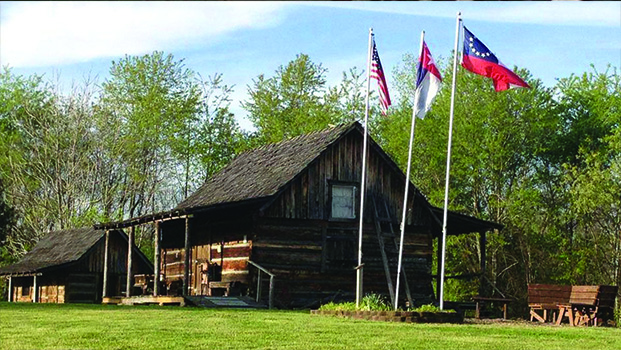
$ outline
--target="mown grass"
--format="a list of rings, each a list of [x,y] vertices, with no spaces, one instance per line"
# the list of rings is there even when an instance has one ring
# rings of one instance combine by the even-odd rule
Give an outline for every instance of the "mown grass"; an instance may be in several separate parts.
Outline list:
[[[455,325],[441,324],[407,324],[347,319],[321,316],[311,316],[308,311],[272,311],[234,310],[147,306],[57,305],[45,304],[18,304],[0,303],[0,349],[461,349],[621,349],[621,329],[538,325],[523,322]]]

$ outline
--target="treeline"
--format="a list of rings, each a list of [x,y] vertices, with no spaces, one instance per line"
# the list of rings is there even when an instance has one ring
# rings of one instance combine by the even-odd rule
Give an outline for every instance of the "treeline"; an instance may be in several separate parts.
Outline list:
[[[0,265],[21,256],[42,235],[49,231],[132,217],[170,209],[242,150],[364,117],[366,74],[355,67],[344,73],[340,83],[330,87],[326,80],[327,69],[302,53],[269,76],[259,75],[247,88],[250,98],[241,102],[256,130],[251,133],[240,129],[230,109],[232,88],[219,73],[205,79],[171,55],[156,52],[141,57],[129,56],[111,64],[110,77],[100,84],[87,81],[75,86],[70,94],[61,93],[58,85],[39,76],[17,77],[7,67],[0,75],[0,236]],[[604,72],[593,72],[559,79],[554,87],[547,87],[525,70],[518,71],[533,88],[495,92],[490,81],[459,69],[451,164],[450,209],[506,225],[503,231],[488,236],[488,279],[507,295],[524,300],[527,282],[617,284],[621,283],[621,130],[621,84],[615,66]],[[412,180],[434,205],[443,206],[450,89],[447,82],[424,120],[417,120]],[[380,117],[377,101],[372,101],[370,132],[403,169],[406,165],[416,58],[406,54],[388,82],[394,103],[387,117]],[[447,275],[478,272],[480,251],[476,234],[450,239],[447,254]],[[447,286],[450,300],[476,294],[478,281],[453,280]],[[451,82],[451,70],[443,65],[443,81]],[[150,243],[148,230],[141,238]]]

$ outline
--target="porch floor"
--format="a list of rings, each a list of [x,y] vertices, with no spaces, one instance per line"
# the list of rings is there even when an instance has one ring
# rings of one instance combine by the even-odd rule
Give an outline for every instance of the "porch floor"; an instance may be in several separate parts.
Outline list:
[[[133,296],[129,297],[107,297],[102,299],[102,304],[130,305],[151,305],[156,304],[161,306],[166,305],[174,305],[185,306],[186,302],[183,297],[163,296]]]
[[[233,308],[256,309],[264,309],[268,307],[261,303],[257,303],[254,299],[246,296],[225,296],[221,297],[203,296],[188,296],[184,297],[180,296],[133,296],[129,297],[107,297],[102,299],[102,304],[127,305],[166,305],[193,306],[207,308]]]

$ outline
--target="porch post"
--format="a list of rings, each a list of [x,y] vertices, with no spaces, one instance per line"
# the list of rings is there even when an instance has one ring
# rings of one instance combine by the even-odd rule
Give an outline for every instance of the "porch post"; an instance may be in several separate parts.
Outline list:
[[[38,291],[37,281],[37,277],[36,273],[33,277],[33,294],[32,298],[33,302],[34,303],[38,302],[38,295],[37,291]]]
[[[106,297],[107,297],[107,288],[108,266],[108,262],[109,240],[109,230],[106,230],[105,233],[104,259],[103,273],[103,277],[102,286],[103,284],[102,293],[102,299]]]
[[[154,257],[154,277],[153,296],[159,295],[159,291],[160,269],[161,260],[160,247],[160,221],[155,221]]]
[[[256,301],[257,303],[260,302],[261,298],[262,288],[262,274],[261,276],[262,271],[259,269],[258,268],[257,279],[257,290]]]
[[[12,276],[8,276],[8,302],[12,302],[13,301],[12,298],[13,291],[12,284]]]
[[[128,240],[128,248],[127,263],[126,286],[126,297],[131,297],[132,282],[131,284],[132,278],[132,271],[133,255],[133,251],[135,231],[135,226],[131,226],[130,228]]]
[[[486,232],[484,231],[479,232],[480,256],[480,274],[481,274],[480,278],[479,295],[481,296],[485,296],[485,289],[486,265]]]
[[[189,295],[190,279],[189,281],[190,276],[189,271],[191,249],[190,240],[190,217],[186,216],[185,225],[185,240],[184,263],[184,268],[183,291],[183,295],[185,296]]]
[[[269,294],[268,305],[269,309],[273,309],[274,305],[274,288],[275,286],[274,275],[271,275],[270,278],[269,290]]]

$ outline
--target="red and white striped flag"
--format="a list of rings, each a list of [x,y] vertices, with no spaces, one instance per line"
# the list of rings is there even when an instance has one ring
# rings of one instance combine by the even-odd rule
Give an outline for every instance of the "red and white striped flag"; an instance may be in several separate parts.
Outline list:
[[[388,108],[391,104],[391,102],[384,73],[382,67],[380,59],[377,51],[375,41],[373,40],[372,62],[371,69],[371,78],[377,79],[378,83],[379,96],[382,114],[386,115]]]

